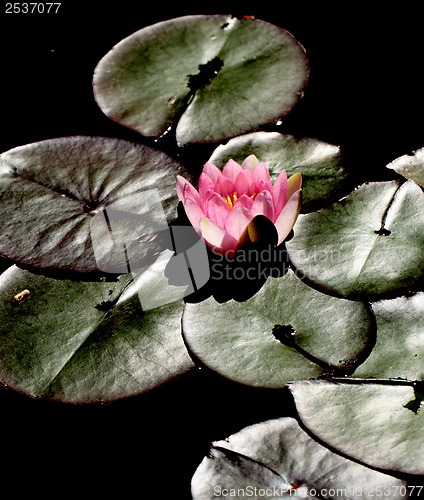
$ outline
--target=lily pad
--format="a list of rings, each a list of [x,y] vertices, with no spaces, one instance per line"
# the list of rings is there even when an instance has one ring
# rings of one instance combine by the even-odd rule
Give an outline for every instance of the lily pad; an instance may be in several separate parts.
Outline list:
[[[387,165],[387,168],[392,169],[405,178],[412,180],[424,187],[424,147],[415,151],[411,154],[404,155],[394,160],[394,161]]]
[[[419,292],[411,296],[404,296],[388,300],[382,300],[372,304],[377,324],[377,342],[370,355],[363,364],[359,366],[355,372],[355,377],[374,378],[384,379],[399,378],[414,380],[424,380],[424,326],[423,322],[424,312],[424,292]]]
[[[190,370],[193,366],[182,340],[180,323],[183,306],[181,290],[168,284],[166,279],[162,279],[164,260],[155,271],[151,268],[132,283],[130,275],[123,275],[115,282],[83,282],[52,279],[25,271],[13,266],[0,276],[0,379],[2,383],[20,392],[36,397],[42,397],[64,402],[82,403],[114,400],[148,391]],[[140,297],[158,294],[166,294],[158,304],[150,303],[150,309],[141,307]]]
[[[283,387],[289,381],[315,377],[334,370],[349,371],[368,354],[374,343],[374,318],[366,304],[331,297],[312,289],[300,281],[290,270],[283,278],[269,278],[257,294],[244,302],[229,301],[223,304],[219,303],[212,297],[197,304],[186,303],[182,321],[184,339],[191,352],[209,368],[232,380],[248,385],[271,388]]]
[[[422,431],[424,423],[424,412],[414,411],[407,407],[416,397],[412,386],[392,385],[385,385],[377,383],[359,384],[335,383],[327,381],[303,381],[290,384],[289,387],[294,397],[299,417],[307,429],[320,439],[335,449],[361,462],[373,467],[413,474],[424,474],[424,436]]]
[[[320,208],[323,204],[336,199],[341,193],[347,178],[347,171],[343,164],[341,151],[339,147],[313,138],[306,138],[298,139],[291,135],[274,132],[255,132],[237,137],[218,147],[213,153],[209,161],[222,169],[228,160],[233,159],[240,163],[250,154],[254,154],[260,161],[264,161],[270,172],[271,181],[274,183],[280,172],[285,168],[288,177],[300,171],[303,179],[302,202],[302,211],[306,212]]]
[[[266,22],[251,18],[237,19],[227,15],[195,15],[168,20],[139,30],[117,44],[97,65],[93,81],[95,98],[99,106],[108,117],[146,136],[160,136],[171,127],[175,127],[178,145],[201,142],[213,142],[253,130],[266,123],[274,122],[290,111],[301,96],[309,75],[308,63],[303,47],[285,30]]]
[[[306,281],[313,286],[338,296],[353,298],[379,299],[391,295],[398,295],[422,282],[424,269],[424,194],[418,185],[409,180],[401,185],[395,181],[364,184],[343,199],[326,209],[313,213],[300,216],[294,227],[294,238],[286,244],[290,258],[298,273],[303,275]]]
[[[290,497],[311,498],[340,498],[352,500],[358,497],[384,496],[395,499],[408,497],[406,483],[388,475],[370,469],[336,454],[315,441],[304,432],[294,418],[286,417],[256,424],[246,428],[224,440],[213,443],[209,452],[197,469],[192,479],[192,494],[194,500],[212,500],[218,496],[262,498],[286,498]]]
[[[38,269],[61,270],[80,272],[111,271],[116,268],[120,272],[128,272],[124,256],[129,254],[130,260],[141,259],[164,249],[164,244],[158,237],[169,221],[176,219],[178,199],[175,188],[175,179],[177,174],[187,175],[179,164],[165,154],[152,148],[117,139],[81,136],[48,140],[15,148],[0,155],[0,217],[2,221],[2,237],[0,243],[0,254],[18,263]],[[95,250],[102,255],[106,252],[114,256],[107,269],[101,264]],[[93,234],[98,244],[93,250]],[[127,252],[122,251],[125,244]],[[105,217],[108,212],[110,221]]]

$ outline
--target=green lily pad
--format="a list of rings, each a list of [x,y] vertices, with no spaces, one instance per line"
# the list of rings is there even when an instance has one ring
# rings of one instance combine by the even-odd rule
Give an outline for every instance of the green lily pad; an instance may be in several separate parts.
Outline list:
[[[369,356],[363,364],[359,366],[355,372],[355,377],[374,378],[384,379],[399,378],[414,380],[424,380],[424,327],[423,323],[424,311],[424,293],[419,292],[411,296],[405,296],[387,300],[382,300],[372,304],[377,324],[377,339],[376,344]]]
[[[273,184],[281,170],[285,169],[288,176],[301,172],[303,179],[302,202],[302,211],[307,212],[321,207],[326,202],[337,199],[345,184],[347,173],[342,161],[342,155],[339,147],[311,138],[298,139],[292,136],[275,132],[256,132],[231,139],[226,144],[218,146],[208,161],[222,169],[228,160],[233,159],[240,163],[250,154],[254,154],[260,161],[264,161],[270,172],[271,179]]]
[[[395,171],[399,174],[406,178],[414,181],[424,187],[424,147],[415,151],[411,154],[404,155],[394,160],[394,161],[387,165],[387,168],[391,169]]]
[[[335,449],[352,458],[373,467],[413,474],[424,474],[424,435],[422,431],[424,423],[424,413],[420,411],[413,411],[407,407],[416,397],[412,386],[392,385],[385,385],[377,383],[358,384],[335,383],[327,381],[302,381],[288,385],[294,397],[299,416],[305,427],[320,439]]]
[[[180,173],[186,175],[181,166],[165,154],[149,147],[111,138],[85,137],[81,136],[48,140],[15,148],[0,155],[0,217],[2,221],[2,237],[0,241],[0,254],[18,263],[38,269],[61,270],[80,272],[108,271],[116,268],[121,273],[128,272],[124,257],[129,256],[130,260],[141,259],[164,249],[157,236],[177,215],[178,200],[175,188],[175,176]],[[108,266],[101,265],[105,254],[112,256]],[[97,245],[93,249],[93,236]]]
[[[282,387],[289,381],[315,377],[334,370],[350,370],[367,355],[374,342],[374,319],[367,305],[328,296],[310,288],[289,271],[283,278],[269,278],[257,294],[244,302],[229,301],[223,304],[219,303],[212,297],[200,303],[185,305],[182,322],[184,339],[191,352],[209,368],[232,380],[248,385],[272,388]]]
[[[182,341],[180,323],[183,306],[181,289],[168,285],[161,269],[165,261],[138,276],[134,282],[130,282],[131,275],[123,275],[115,282],[83,282],[52,279],[25,271],[13,266],[0,276],[0,379],[2,383],[20,392],[36,397],[42,397],[64,402],[82,403],[114,400],[148,391],[190,370],[193,366]],[[160,302],[141,305],[140,297],[158,297],[160,291],[163,295]]]
[[[264,124],[276,121],[291,110],[301,96],[309,75],[308,63],[303,47],[285,30],[266,22],[250,18],[237,19],[227,15],[195,15],[168,20],[139,30],[117,44],[97,65],[93,81],[95,98],[99,106],[108,117],[146,136],[160,136],[171,127],[175,127],[178,145],[201,142],[213,142],[253,130]]]
[[[396,181],[364,184],[343,199],[326,209],[313,213],[300,216],[294,227],[294,238],[286,244],[290,258],[298,273],[303,275],[306,281],[313,286],[338,296],[353,298],[379,299],[389,295],[399,294],[419,284],[423,280],[424,265],[424,194],[418,185],[409,180],[400,186]]]
[[[246,428],[224,440],[213,443],[207,457],[203,459],[192,478],[192,490],[193,500],[212,500],[218,496],[262,498],[287,498],[291,497],[304,498],[340,498],[352,500],[358,497],[384,496],[395,499],[408,497],[408,490],[405,482],[382,473],[370,469],[336,454],[315,441],[304,432],[293,418],[287,417],[255,424]]]

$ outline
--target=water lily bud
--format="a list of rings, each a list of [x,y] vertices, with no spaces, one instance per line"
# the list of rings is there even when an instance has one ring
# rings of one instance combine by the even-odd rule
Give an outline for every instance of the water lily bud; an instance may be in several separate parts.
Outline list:
[[[278,245],[282,243],[292,230],[300,211],[302,183],[301,173],[296,173],[288,179],[285,170],[281,171],[273,186],[270,179],[268,168],[253,155],[249,155],[241,165],[230,159],[221,172],[216,166],[210,163],[205,164],[199,179],[199,190],[195,189],[187,180],[180,176],[177,177],[177,191],[179,199],[183,204],[187,216],[197,233],[213,251],[231,258],[237,249],[247,241],[252,233],[249,229],[249,225],[256,215],[264,215],[274,224],[278,234]]]

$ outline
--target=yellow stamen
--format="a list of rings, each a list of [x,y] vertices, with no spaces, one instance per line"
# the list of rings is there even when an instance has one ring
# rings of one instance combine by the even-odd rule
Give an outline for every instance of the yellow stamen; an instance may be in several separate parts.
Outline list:
[[[229,195],[227,195],[224,199],[226,202],[230,210],[234,209],[233,208],[233,204]]]
[[[236,192],[235,192],[230,195],[232,196],[228,195],[225,197],[223,197],[224,200],[227,204],[230,210],[232,210],[238,198]]]
[[[235,207],[234,206],[238,199],[237,193],[235,192],[234,191],[231,195],[223,196],[222,197],[227,204],[230,210],[231,210]],[[255,193],[250,196],[250,197],[253,201],[257,195],[257,193]],[[247,193],[242,193],[245,195],[247,195]]]

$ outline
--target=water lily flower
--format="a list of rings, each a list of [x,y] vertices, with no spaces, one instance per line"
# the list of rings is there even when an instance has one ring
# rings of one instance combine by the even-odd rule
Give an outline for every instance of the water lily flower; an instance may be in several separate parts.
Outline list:
[[[253,154],[245,159],[241,165],[233,160],[228,161],[222,171],[207,161],[199,178],[199,190],[195,189],[185,178],[178,176],[176,184],[178,197],[183,204],[187,217],[198,234],[213,251],[231,258],[239,247],[254,233],[250,224],[256,215],[262,215],[268,218],[275,226],[278,236],[278,245],[282,243],[293,228],[300,211],[302,183],[301,173],[296,173],[288,179],[285,170],[281,171],[274,184],[271,183],[269,171],[264,162],[260,162]]]

